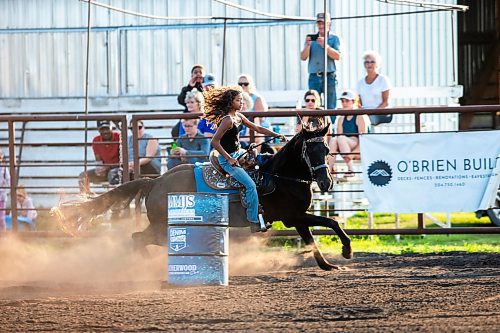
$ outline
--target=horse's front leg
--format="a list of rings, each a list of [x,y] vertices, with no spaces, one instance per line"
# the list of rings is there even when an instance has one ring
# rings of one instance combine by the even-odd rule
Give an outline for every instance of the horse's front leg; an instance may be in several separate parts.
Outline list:
[[[308,227],[319,226],[327,227],[333,229],[339,237],[342,243],[342,256],[346,259],[351,259],[353,255],[351,245],[351,240],[345,232],[340,226],[338,222],[335,220],[328,218],[305,213],[305,217],[304,220]]]
[[[297,231],[307,246],[312,248],[313,254],[316,261],[319,267],[324,270],[340,270],[340,267],[330,264],[324,257],[322,253],[319,249],[313,237],[310,229],[306,226],[300,225],[296,225],[295,227]]]

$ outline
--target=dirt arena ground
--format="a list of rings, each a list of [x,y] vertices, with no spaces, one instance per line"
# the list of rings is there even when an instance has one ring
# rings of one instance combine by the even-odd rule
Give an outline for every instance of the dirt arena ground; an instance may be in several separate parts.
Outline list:
[[[243,332],[250,331],[273,332],[293,331],[332,332],[500,332],[500,258],[499,254],[463,253],[419,255],[386,255],[359,253],[349,262],[334,254],[327,255],[331,261],[346,268],[341,271],[325,272],[317,268],[310,255],[289,251],[268,249],[253,241],[231,246],[230,271],[230,286],[178,288],[162,287],[166,269],[166,255],[163,250],[153,251],[153,259],[147,262],[129,253],[127,243],[110,239],[86,240],[81,244],[61,247],[48,245],[41,242],[27,243],[11,239],[0,239],[0,328],[1,332],[52,331],[230,331]]]

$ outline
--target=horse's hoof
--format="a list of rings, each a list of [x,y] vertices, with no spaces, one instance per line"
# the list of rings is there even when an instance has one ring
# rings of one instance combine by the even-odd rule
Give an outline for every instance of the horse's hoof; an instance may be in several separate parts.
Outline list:
[[[350,246],[343,246],[342,249],[342,256],[346,259],[352,259],[353,255],[353,254],[352,250]]]

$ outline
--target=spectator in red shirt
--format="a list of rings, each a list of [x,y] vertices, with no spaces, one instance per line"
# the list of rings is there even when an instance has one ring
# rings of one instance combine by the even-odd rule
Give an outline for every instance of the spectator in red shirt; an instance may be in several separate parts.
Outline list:
[[[99,135],[93,138],[92,148],[95,156],[96,161],[103,164],[93,169],[89,169],[85,172],[82,172],[79,177],[80,193],[85,194],[90,194],[89,183],[99,183],[107,181],[111,184],[120,184],[120,170],[119,166],[120,160],[120,133],[112,131],[112,126],[110,122],[106,120],[98,121],[97,124]]]

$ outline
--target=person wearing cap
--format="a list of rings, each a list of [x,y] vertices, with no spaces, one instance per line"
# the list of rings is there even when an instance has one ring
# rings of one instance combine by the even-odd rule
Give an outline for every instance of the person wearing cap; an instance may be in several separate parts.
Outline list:
[[[210,90],[218,86],[216,78],[214,74],[213,73],[209,73],[205,75],[203,79],[203,86],[204,90]]]
[[[354,177],[354,172],[352,162],[353,159],[359,159],[360,155],[359,140],[359,135],[368,133],[368,128],[370,123],[368,118],[366,115],[358,114],[351,114],[353,115],[342,116],[338,116],[336,136],[331,139],[329,145],[330,150],[329,165],[330,172],[335,176],[338,174],[335,163],[336,161],[336,155],[340,153],[346,163],[348,170],[344,175],[345,178]],[[340,98],[342,105],[342,110],[354,110],[357,97],[353,91],[349,90],[346,90],[341,93]]]
[[[5,221],[7,196],[7,191],[10,184],[10,172],[6,162],[4,160],[4,153],[0,148],[0,232],[6,231],[6,225]]]
[[[369,109],[380,109],[388,107],[390,103],[390,90],[392,86],[389,78],[386,76],[379,73],[378,69],[381,64],[381,57],[376,51],[366,51],[362,57],[364,66],[367,73],[365,77],[358,81],[356,88],[360,98],[360,104],[362,108]],[[372,125],[376,125],[382,123],[388,123],[392,121],[392,114],[387,115],[369,115]]]
[[[324,79],[326,76],[327,84],[327,100],[326,107],[331,110],[336,108],[336,67],[335,60],[339,61],[341,57],[340,48],[340,40],[338,36],[330,33],[331,19],[329,13],[318,13],[316,21],[318,32],[315,34],[310,34],[306,36],[305,44],[300,56],[302,61],[308,60],[308,71],[309,75],[308,84],[309,89],[312,89],[325,96],[324,87]],[[324,60],[325,44],[327,55],[327,74],[324,73]],[[335,116],[331,116],[332,123],[335,123]]]
[[[96,122],[99,134],[93,138],[92,147],[96,161],[102,163],[102,165],[92,169],[90,169],[81,173],[79,178],[80,192],[82,194],[89,194],[89,182],[94,183],[99,183],[107,181],[114,185],[119,183],[120,173],[119,162],[120,164],[120,133],[113,131],[110,121],[104,120]]]

